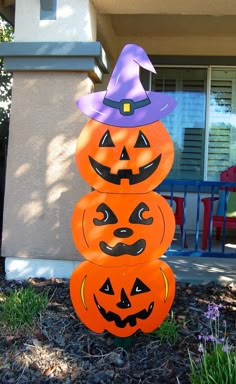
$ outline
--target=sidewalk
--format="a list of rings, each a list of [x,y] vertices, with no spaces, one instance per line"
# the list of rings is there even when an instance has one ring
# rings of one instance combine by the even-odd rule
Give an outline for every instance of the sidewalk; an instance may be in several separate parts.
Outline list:
[[[163,256],[161,259],[169,264],[172,269],[175,273],[176,281],[181,281],[190,282],[196,284],[206,284],[213,281],[219,284],[223,285],[227,285],[233,282],[236,285],[236,258],[219,258],[195,257],[191,257]]]
[[[195,284],[206,284],[210,282],[214,282],[225,286],[231,283],[235,284],[236,288],[236,258],[195,257],[185,256],[162,256],[161,259],[169,265],[174,272],[177,281],[183,281]],[[70,278],[72,272],[78,264],[78,261],[52,260],[14,258],[6,258],[5,262],[6,278],[10,280],[19,279],[27,279],[30,277],[47,278]]]

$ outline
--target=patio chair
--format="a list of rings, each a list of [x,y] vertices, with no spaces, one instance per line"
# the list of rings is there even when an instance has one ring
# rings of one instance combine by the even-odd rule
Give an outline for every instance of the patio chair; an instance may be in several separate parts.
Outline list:
[[[236,229],[236,187],[228,187],[228,199],[226,213],[225,210],[225,200],[226,196],[225,192],[225,187],[222,187],[219,192],[219,197],[213,197],[213,206],[216,201],[218,201],[218,205],[215,216],[213,213],[212,220],[212,227],[216,229],[216,239],[219,240],[221,235],[221,231],[224,226],[224,222],[226,228],[232,228]],[[202,249],[205,250],[207,249],[209,233],[210,229],[211,211],[211,197],[207,197],[202,199],[201,200],[204,206],[203,228],[202,243]],[[227,169],[220,174],[220,182],[236,182],[236,165]],[[226,216],[224,220],[224,215]]]
[[[175,204],[175,208],[173,209],[175,218],[176,225],[178,225],[180,226],[181,234],[183,237],[183,232],[184,214],[184,199],[183,197],[171,196],[173,197],[166,195],[162,195],[166,200],[173,201]],[[184,235],[184,248],[188,248],[186,237],[186,232]]]

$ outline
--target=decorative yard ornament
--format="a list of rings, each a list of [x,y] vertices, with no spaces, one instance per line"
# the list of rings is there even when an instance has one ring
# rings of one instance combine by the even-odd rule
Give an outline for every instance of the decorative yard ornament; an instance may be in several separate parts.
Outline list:
[[[100,123],[94,120],[90,119],[83,129],[77,141],[76,156],[76,163],[79,171],[83,178],[95,189],[101,192],[116,193],[142,193],[151,191],[164,180],[172,167],[174,156],[174,149],[172,140],[164,125],[159,120],[150,124],[131,128],[114,126]]]
[[[121,127],[136,127],[145,125],[161,119],[172,111],[176,107],[176,102],[171,96],[156,92],[149,91],[145,91],[139,77],[140,67],[156,74],[156,72],[152,64],[145,51],[139,46],[132,44],[127,44],[123,49],[117,61],[109,82],[107,90],[100,92],[96,92],[82,97],[77,101],[77,105],[80,110],[93,119],[105,124],[114,125]],[[157,129],[156,135],[159,134]]]
[[[167,264],[160,260],[153,261],[130,267],[117,267],[113,268],[101,267],[89,262],[82,262],[73,272],[70,281],[70,294],[73,305],[79,317],[88,328],[97,333],[108,331],[114,335],[121,337],[126,337],[131,335],[140,329],[144,332],[151,332],[159,326],[168,314],[174,298],[175,288],[175,280],[174,275],[171,269]]]
[[[175,221],[173,213],[165,198],[154,192],[139,194],[107,194],[94,191],[80,199],[75,208],[72,218],[72,234],[74,242],[77,248],[86,259],[96,264],[103,266],[110,267],[126,265],[127,266],[148,262],[163,255],[173,238],[175,227]]]
[[[127,337],[139,330],[149,332],[158,327],[165,318],[173,302],[175,289],[175,281],[173,273],[169,266],[160,260],[155,260],[165,252],[173,238],[175,225],[174,216],[171,209],[164,198],[151,191],[164,180],[171,168],[174,156],[173,143],[165,127],[159,120],[174,109],[176,102],[168,95],[144,90],[139,77],[140,67],[155,73],[155,71],[145,51],[137,45],[128,44],[123,49],[113,71],[107,90],[81,97],[77,103],[78,107],[91,118],[83,129],[77,143],[76,154],[76,163],[79,171],[84,178],[95,190],[78,201],[72,216],[72,234],[75,245],[84,258],[88,260],[83,262],[73,271],[70,282],[70,293],[72,302],[76,312],[85,325],[95,332],[100,333],[106,330],[119,337]]]

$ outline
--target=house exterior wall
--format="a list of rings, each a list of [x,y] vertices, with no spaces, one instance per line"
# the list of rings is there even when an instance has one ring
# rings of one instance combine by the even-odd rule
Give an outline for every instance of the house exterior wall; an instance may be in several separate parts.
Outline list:
[[[88,119],[76,109],[75,102],[80,95],[105,89],[109,79],[109,75],[104,76],[102,83],[94,85],[85,70],[54,68],[19,68],[15,66],[9,143],[4,215],[4,223],[2,255],[6,257],[8,276],[25,278],[30,275],[36,275],[36,268],[27,270],[28,275],[23,273],[25,269],[25,260],[45,261],[56,260],[72,262],[71,267],[81,259],[72,242],[70,224],[71,214],[77,200],[89,191],[90,187],[82,180],[75,166],[74,156],[76,139]],[[64,43],[64,52],[71,43],[100,41],[109,57],[112,67],[125,43],[135,43],[141,45],[149,55],[204,56],[236,56],[236,30],[222,27],[227,24],[227,17],[236,16],[236,0],[229,0],[225,3],[218,0],[211,1],[201,0],[197,2],[183,0],[176,2],[169,0],[126,1],[108,0],[57,0],[57,20],[40,20],[40,0],[16,0],[15,23],[15,43],[46,43]],[[214,30],[202,20],[210,15],[218,18],[221,27]],[[40,276],[67,276],[71,273],[62,271],[59,275],[54,271]],[[185,28],[178,28],[178,19],[181,15]],[[150,15],[160,17],[157,22],[150,22]],[[131,20],[134,14],[140,17],[140,23]],[[167,16],[171,17],[171,29],[170,22],[164,22]],[[189,16],[194,17],[195,22],[189,23]],[[189,229],[193,228],[188,218]],[[23,263],[16,262],[23,259]]]
[[[30,41],[37,42],[58,41],[62,42],[85,41],[96,41],[96,13],[92,3],[88,0],[57,0],[56,20],[40,20],[40,1],[30,0],[16,0],[15,25],[15,41]]]

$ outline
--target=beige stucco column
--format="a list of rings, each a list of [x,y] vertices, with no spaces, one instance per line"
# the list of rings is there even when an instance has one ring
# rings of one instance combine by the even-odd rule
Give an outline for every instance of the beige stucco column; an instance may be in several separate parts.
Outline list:
[[[76,101],[79,97],[92,91],[94,82],[101,80],[102,73],[105,72],[104,53],[99,43],[95,43],[95,12],[87,0],[57,1],[57,13],[56,20],[40,20],[40,1],[18,0],[16,4],[16,38],[14,43],[1,46],[7,68],[13,71],[14,77],[8,153],[3,228],[2,254],[6,259],[6,272],[8,278],[25,278],[30,276],[59,277],[68,277],[73,267],[81,258],[72,241],[70,224],[72,212],[76,202],[91,189],[81,178],[76,168],[74,157],[76,140],[87,119],[76,107]]]

